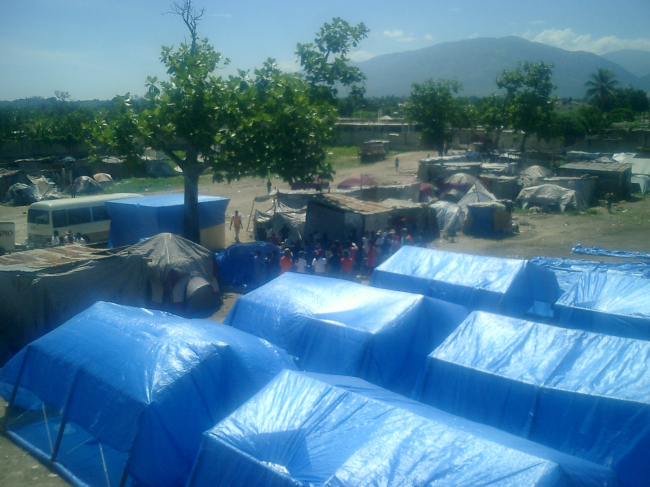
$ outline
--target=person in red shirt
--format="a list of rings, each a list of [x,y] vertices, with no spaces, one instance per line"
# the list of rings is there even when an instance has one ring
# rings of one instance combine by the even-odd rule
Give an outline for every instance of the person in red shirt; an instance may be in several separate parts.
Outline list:
[[[283,257],[280,260],[280,265],[281,269],[280,276],[286,272],[290,272],[293,267],[293,260],[291,252],[289,248],[285,248]]]
[[[353,259],[351,258],[348,250],[344,250],[343,255],[340,261],[341,263],[341,274],[340,274],[342,278],[348,280],[352,280],[352,269]]]
[[[368,252],[366,260],[366,267],[367,275],[370,277],[376,265],[376,248],[375,243],[373,240],[370,245],[370,249]]]

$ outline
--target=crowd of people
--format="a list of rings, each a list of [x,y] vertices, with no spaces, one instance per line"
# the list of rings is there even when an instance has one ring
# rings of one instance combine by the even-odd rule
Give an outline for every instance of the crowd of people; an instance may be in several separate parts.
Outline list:
[[[58,231],[55,230],[51,239],[51,246],[54,247],[76,243],[77,244],[85,245],[87,242],[79,232],[74,236],[70,230],[62,235],[60,235]]]
[[[276,235],[272,232],[264,239],[282,249],[269,252],[265,255],[259,249],[255,257],[255,272],[258,282],[262,284],[286,272],[293,272],[353,280],[370,276],[375,267],[381,264],[404,245],[417,245],[410,231],[405,227],[388,228],[375,233],[367,232],[360,238],[354,229],[343,244],[340,240],[330,241],[326,233],[313,232],[304,239],[291,239],[289,226],[285,224]]]

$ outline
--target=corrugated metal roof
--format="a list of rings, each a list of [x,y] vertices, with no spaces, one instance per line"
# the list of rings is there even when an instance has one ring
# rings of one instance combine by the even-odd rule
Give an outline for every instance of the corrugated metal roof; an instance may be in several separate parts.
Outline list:
[[[367,215],[371,214],[384,213],[392,210],[393,209],[380,203],[360,200],[356,198],[351,197],[338,194],[325,194],[315,202],[329,206],[339,208],[343,210]]]
[[[569,170],[581,170],[589,172],[624,172],[627,170],[632,168],[633,164],[623,163],[608,163],[586,162],[578,162],[576,163],[569,163],[560,167],[560,170],[568,169]]]
[[[12,253],[6,255],[0,256],[0,272],[21,270],[34,271],[45,268],[50,268],[77,262],[104,258],[109,256],[104,249],[95,249],[81,245],[74,244],[57,247],[38,249]]]

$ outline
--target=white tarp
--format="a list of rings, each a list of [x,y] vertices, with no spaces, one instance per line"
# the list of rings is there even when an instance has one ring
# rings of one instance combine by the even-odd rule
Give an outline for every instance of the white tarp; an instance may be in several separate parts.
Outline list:
[[[620,163],[629,163],[633,164],[631,182],[634,183],[639,184],[641,192],[644,194],[650,191],[650,159],[646,158],[637,158],[635,153],[617,153],[619,154],[614,154],[613,159]]]
[[[584,205],[580,196],[576,191],[561,187],[561,186],[549,184],[532,186],[522,189],[517,198],[518,201],[524,209],[535,206],[557,209],[563,212],[568,209],[578,209]]]
[[[439,229],[446,232],[453,231],[460,232],[462,229],[465,216],[462,208],[459,206],[453,203],[445,201],[437,201],[429,206],[435,211]]]
[[[462,208],[465,213],[467,213],[467,206],[471,203],[477,203],[495,201],[498,199],[491,193],[479,182],[476,182],[469,190],[463,198],[459,201],[458,205]]]

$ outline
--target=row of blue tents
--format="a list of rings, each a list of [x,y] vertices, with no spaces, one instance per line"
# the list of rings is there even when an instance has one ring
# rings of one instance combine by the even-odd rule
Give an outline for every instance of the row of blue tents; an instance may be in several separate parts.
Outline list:
[[[650,315],[642,295],[648,280],[624,273],[585,271],[563,294],[553,267],[512,259],[496,259],[405,247],[375,270],[370,287],[347,281],[288,273],[239,298],[222,325],[211,321],[183,319],[164,313],[100,302],[22,350],[0,372],[0,391],[12,409],[39,412],[41,420],[27,423],[7,414],[9,436],[40,458],[51,463],[75,485],[536,485],[646,485],[650,470],[644,456],[650,449],[650,341],[647,332]]]

